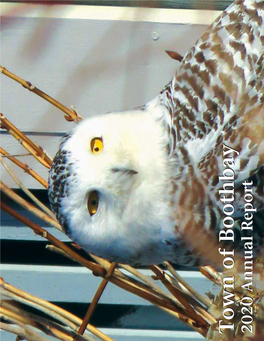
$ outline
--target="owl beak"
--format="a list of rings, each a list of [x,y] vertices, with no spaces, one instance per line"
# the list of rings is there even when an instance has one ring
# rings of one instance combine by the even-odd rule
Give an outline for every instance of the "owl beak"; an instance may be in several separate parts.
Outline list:
[[[110,169],[113,171],[111,172],[117,173],[121,172],[126,175],[132,176],[138,174],[138,172],[132,169],[121,167],[119,168],[114,168]]]

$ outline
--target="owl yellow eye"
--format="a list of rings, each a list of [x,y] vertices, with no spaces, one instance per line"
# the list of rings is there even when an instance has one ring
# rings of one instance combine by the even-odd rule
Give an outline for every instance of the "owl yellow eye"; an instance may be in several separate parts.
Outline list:
[[[97,137],[92,139],[90,145],[91,151],[95,154],[96,154],[100,153],[103,149],[103,142],[102,138],[99,138]]]
[[[92,191],[89,196],[87,205],[88,209],[89,212],[92,217],[96,212],[97,212],[99,204],[99,197],[97,192],[96,191]]]

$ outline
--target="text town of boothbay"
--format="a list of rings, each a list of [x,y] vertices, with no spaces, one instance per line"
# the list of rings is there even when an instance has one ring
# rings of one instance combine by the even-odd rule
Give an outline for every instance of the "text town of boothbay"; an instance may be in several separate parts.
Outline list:
[[[223,224],[222,228],[219,232],[219,242],[224,242],[230,247],[226,248],[219,247],[218,251],[223,257],[223,265],[225,269],[231,270],[235,264],[235,251],[234,249],[235,235],[234,227],[235,223],[234,215],[235,211],[235,177],[236,179],[235,169],[237,169],[235,158],[239,155],[238,151],[224,144],[223,147],[223,164],[224,168],[223,173],[219,178],[222,183],[222,187],[219,191],[219,197],[223,205]],[[244,218],[240,226],[242,232],[247,230],[246,237],[241,232],[241,242],[244,247],[244,281],[241,287],[249,292],[253,292],[253,215],[256,211],[253,205],[252,181],[243,181],[244,191]],[[219,332],[223,333],[224,329],[235,330],[233,319],[235,315],[234,309],[235,303],[234,288],[235,282],[235,276],[223,276],[223,310],[222,314],[224,319],[219,319]],[[247,331],[253,333],[253,323],[252,308],[253,300],[249,294],[243,298],[241,304],[241,311],[242,315],[241,322],[241,329],[244,334]]]

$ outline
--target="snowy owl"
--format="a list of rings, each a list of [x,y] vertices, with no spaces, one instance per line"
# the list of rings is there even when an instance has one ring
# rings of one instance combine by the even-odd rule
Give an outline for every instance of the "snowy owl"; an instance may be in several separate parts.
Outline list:
[[[218,246],[224,250],[225,243],[232,242],[241,246],[242,236],[249,238],[252,231],[255,250],[261,249],[263,237],[261,228],[264,224],[264,21],[264,0],[240,0],[233,3],[209,28],[186,55],[171,82],[151,101],[143,106],[131,111],[109,113],[102,116],[84,120],[65,136],[53,161],[49,178],[49,197],[52,209],[67,234],[85,250],[112,261],[136,265],[158,264],[166,260],[183,265],[196,265],[218,260]],[[253,228],[241,229],[245,216],[245,197],[246,193],[250,205]],[[223,182],[229,176],[228,182]]]

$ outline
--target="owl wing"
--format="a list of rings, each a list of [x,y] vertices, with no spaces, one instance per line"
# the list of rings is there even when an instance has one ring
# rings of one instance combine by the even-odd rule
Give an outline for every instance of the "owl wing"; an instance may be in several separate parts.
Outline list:
[[[206,180],[206,185],[214,187],[218,185],[218,176],[223,169],[222,156],[224,143],[240,152],[237,165],[237,183],[241,183],[245,179],[252,177],[255,173],[260,172],[264,164],[264,0],[240,0],[235,2],[225,10],[222,14],[209,28],[185,56],[179,69],[169,85],[160,93],[160,101],[169,108],[170,118],[170,149],[171,155],[181,147]]]
[[[220,228],[219,223],[222,218],[222,204],[219,199],[218,189],[221,185],[218,177],[223,173],[223,144],[228,146],[238,151],[239,155],[236,159],[236,175],[235,186],[237,187],[235,200],[236,206],[236,215],[242,216],[243,197],[242,180],[254,178],[255,194],[254,203],[259,210],[264,209],[264,53],[264,0],[237,0],[221,14],[185,56],[175,76],[160,94],[160,102],[167,107],[169,113],[167,118],[170,141],[170,157],[175,166],[176,174],[171,180],[173,188],[175,205],[179,223],[175,230],[184,235],[189,234],[190,238],[199,231],[206,229],[209,233]]]

